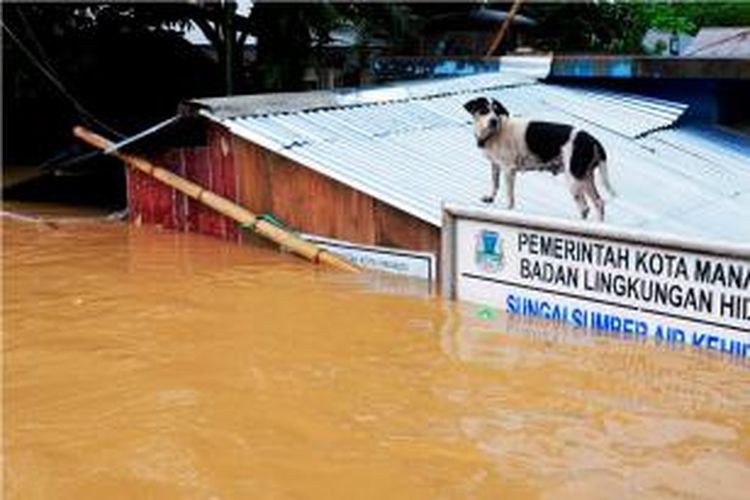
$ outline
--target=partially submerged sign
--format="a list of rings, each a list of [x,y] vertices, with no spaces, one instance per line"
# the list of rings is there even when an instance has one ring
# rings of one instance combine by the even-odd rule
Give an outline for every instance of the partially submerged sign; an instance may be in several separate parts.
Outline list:
[[[363,268],[394,274],[423,279],[433,283],[436,277],[436,259],[434,254],[426,252],[418,252],[400,249],[364,245],[303,233],[302,238],[334,253]]]
[[[620,229],[600,225],[529,216],[515,213],[470,209],[447,205],[444,209],[442,258],[445,296],[484,304],[515,314],[545,318],[587,328],[709,349],[744,358],[750,357],[750,246],[710,243]]]

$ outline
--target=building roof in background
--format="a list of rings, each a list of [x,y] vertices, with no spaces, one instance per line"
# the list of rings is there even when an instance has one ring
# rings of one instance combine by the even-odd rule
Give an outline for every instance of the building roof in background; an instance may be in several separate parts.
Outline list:
[[[702,28],[698,33],[692,43],[687,49],[684,55],[690,57],[741,58],[750,58],[750,26],[743,27],[724,27]]]
[[[429,19],[426,28],[428,32],[442,31],[481,30],[496,30],[507,20],[509,16],[508,12],[494,9],[480,8],[467,12],[466,11],[436,15]],[[514,26],[521,26],[532,27],[537,25],[536,21],[526,16],[516,14],[510,23]]]
[[[225,114],[226,102],[213,109],[216,100],[201,100],[203,114],[236,134],[432,224],[440,227],[442,204],[446,201],[479,206],[479,198],[490,189],[490,166],[476,146],[470,117],[463,108],[463,103],[481,94],[500,100],[513,115],[570,123],[591,130],[608,150],[610,179],[619,196],[607,202],[607,220],[611,224],[728,241],[750,241],[750,224],[736,224],[742,214],[750,214],[750,150],[719,138],[721,132],[710,130],[671,128],[687,107],[682,104],[612,92],[575,89],[542,83],[532,76],[506,71],[499,73],[382,87],[358,92],[329,93],[325,106],[296,107],[283,111],[244,108],[244,113]],[[577,218],[577,211],[563,180],[546,173],[530,172],[518,177],[517,210],[542,215]]]
[[[386,37],[378,36],[367,36],[363,28],[350,23],[348,23],[333,29],[328,33],[329,39],[323,43],[323,47],[334,49],[351,49],[357,46],[372,48],[385,48],[390,45]],[[316,33],[311,33],[312,40],[317,40]]]

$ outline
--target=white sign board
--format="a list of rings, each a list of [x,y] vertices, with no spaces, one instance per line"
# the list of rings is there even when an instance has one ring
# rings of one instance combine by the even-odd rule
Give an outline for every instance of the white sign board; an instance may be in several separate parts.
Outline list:
[[[419,252],[391,248],[363,245],[307,234],[302,234],[302,238],[338,255],[363,268],[399,275],[418,278],[433,282],[436,278],[436,259],[433,253]]]
[[[710,349],[743,358],[750,358],[750,246],[708,244],[660,235],[638,233],[604,226],[507,213],[463,209],[447,205],[445,212],[443,234],[444,291],[455,298],[485,304],[507,312],[565,322],[574,326]]]

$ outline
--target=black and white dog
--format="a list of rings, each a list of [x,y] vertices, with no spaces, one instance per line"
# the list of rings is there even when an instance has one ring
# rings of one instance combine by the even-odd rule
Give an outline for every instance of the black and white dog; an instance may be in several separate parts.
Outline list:
[[[501,171],[504,178],[507,208],[512,209],[514,205],[514,186],[516,173],[520,171],[539,170],[549,171],[555,174],[564,172],[568,185],[582,217],[587,218],[589,211],[586,197],[592,202],[597,211],[597,220],[604,220],[604,203],[594,183],[594,171],[598,166],[603,186],[614,196],[607,174],[606,152],[600,142],[584,130],[579,130],[570,125],[538,121],[532,121],[510,116],[507,110],[498,101],[480,97],[465,103],[464,107],[473,116],[476,141],[492,165],[492,193],[481,198],[484,203],[493,203],[499,187]]]

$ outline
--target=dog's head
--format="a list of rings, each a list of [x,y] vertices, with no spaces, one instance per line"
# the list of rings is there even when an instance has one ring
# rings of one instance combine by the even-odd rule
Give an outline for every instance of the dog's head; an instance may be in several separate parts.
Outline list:
[[[500,130],[502,122],[502,116],[510,116],[507,110],[501,103],[494,99],[490,100],[485,97],[480,97],[469,101],[464,104],[464,108],[472,115],[474,122],[475,135],[479,146],[483,147],[485,142]]]

